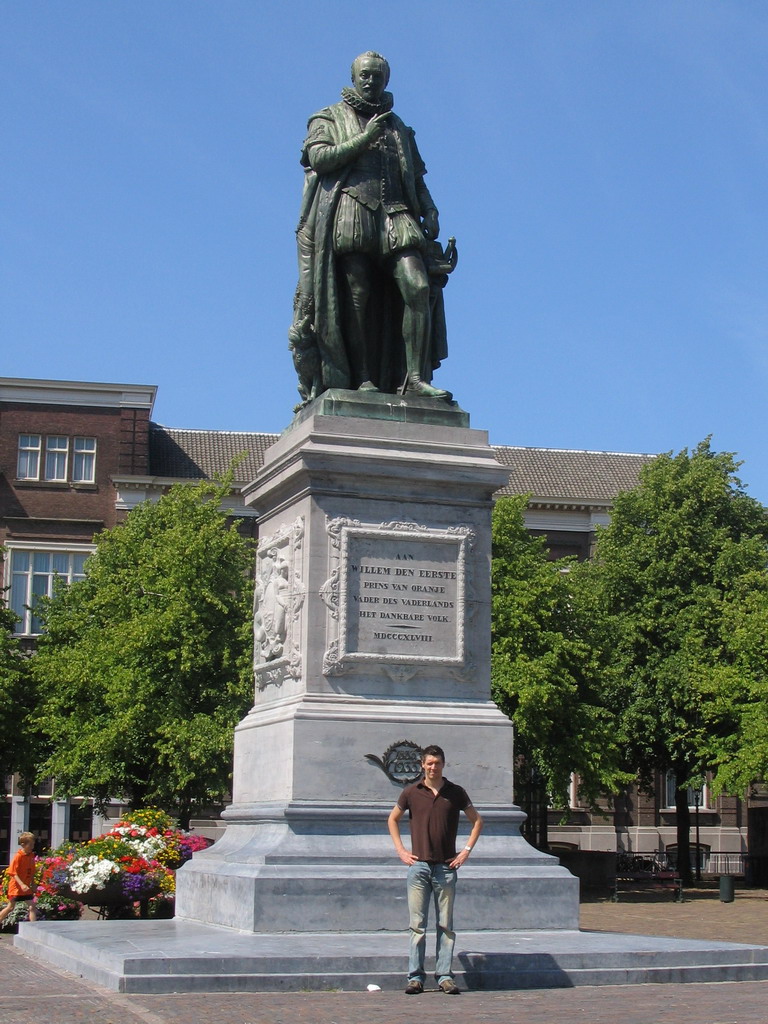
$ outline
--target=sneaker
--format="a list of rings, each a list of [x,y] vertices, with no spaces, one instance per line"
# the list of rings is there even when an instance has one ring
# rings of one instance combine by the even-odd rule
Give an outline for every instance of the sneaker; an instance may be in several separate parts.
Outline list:
[[[409,981],[409,982],[405,990],[405,994],[419,994],[423,993],[424,989],[422,982],[416,979]]]
[[[439,987],[444,994],[455,995],[460,994],[460,990],[452,979],[448,978],[439,983]]]

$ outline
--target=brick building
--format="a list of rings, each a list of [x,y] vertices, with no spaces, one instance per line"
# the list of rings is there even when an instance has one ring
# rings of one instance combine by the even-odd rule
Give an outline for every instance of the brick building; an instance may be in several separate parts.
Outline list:
[[[6,599],[19,616],[18,633],[27,649],[33,650],[40,626],[34,614],[35,595],[50,594],[55,575],[71,581],[80,578],[96,534],[119,523],[133,506],[162,493],[175,482],[208,479],[225,471],[237,459],[234,484],[227,506],[246,534],[256,537],[255,514],[243,504],[242,490],[255,476],[277,434],[175,429],[152,422],[155,386],[0,378],[0,542],[7,554],[0,568]],[[546,536],[551,556],[590,557],[597,525],[607,524],[614,495],[636,485],[641,467],[654,456],[501,446],[495,448],[498,459],[509,471],[509,483],[499,494],[530,494],[525,523],[533,534]],[[676,839],[668,780],[659,778],[654,798],[631,791],[605,803],[605,818],[579,807],[578,786],[574,783],[567,824],[558,824],[562,812],[550,813],[549,840],[565,849],[641,851],[673,848]],[[26,827],[39,834],[44,845],[56,845],[65,838],[82,839],[101,829],[89,800],[52,801],[52,783],[42,784],[36,793],[20,792],[9,778],[0,797],[0,862],[7,858],[12,839]],[[745,802],[731,797],[712,801],[706,787],[699,797],[699,836],[707,867],[739,866],[751,834],[754,844],[768,843],[767,812],[760,797]]]

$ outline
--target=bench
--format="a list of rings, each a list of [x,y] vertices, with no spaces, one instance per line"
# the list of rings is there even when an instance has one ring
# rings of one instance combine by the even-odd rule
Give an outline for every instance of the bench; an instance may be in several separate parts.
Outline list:
[[[656,888],[673,890],[673,899],[677,902],[684,902],[682,880],[678,872],[665,865],[659,858],[651,856],[620,854],[617,859],[617,865],[612,898],[612,902],[618,902],[620,893],[639,889]]]

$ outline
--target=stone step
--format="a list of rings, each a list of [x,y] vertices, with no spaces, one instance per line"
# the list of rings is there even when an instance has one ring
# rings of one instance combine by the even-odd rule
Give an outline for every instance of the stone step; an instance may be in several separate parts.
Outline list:
[[[403,988],[407,971],[407,933],[248,934],[181,921],[47,922],[22,924],[15,942],[24,952],[113,990],[133,993],[364,990],[370,983],[391,991]],[[768,947],[741,944],[610,933],[567,931],[531,932],[487,932],[459,933],[454,964],[458,986],[474,990],[501,990],[652,983],[692,983],[768,980]]]

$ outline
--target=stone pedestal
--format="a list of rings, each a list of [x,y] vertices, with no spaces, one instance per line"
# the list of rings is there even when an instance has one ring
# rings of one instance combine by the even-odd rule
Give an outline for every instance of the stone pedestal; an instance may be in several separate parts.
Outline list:
[[[233,802],[225,812],[226,835],[178,873],[177,917],[251,932],[402,931],[407,925],[404,870],[392,847],[385,821],[404,784],[418,776],[419,749],[434,742],[446,750],[446,776],[464,786],[487,823],[480,841],[461,873],[456,916],[462,930],[578,928],[578,883],[556,860],[531,848],[518,834],[523,815],[512,803],[513,739],[511,724],[490,700],[490,511],[492,494],[507,480],[482,431],[468,429],[466,413],[433,400],[330,391],[305,411],[271,449],[247,497],[260,516],[255,615],[255,705],[236,729]]]

